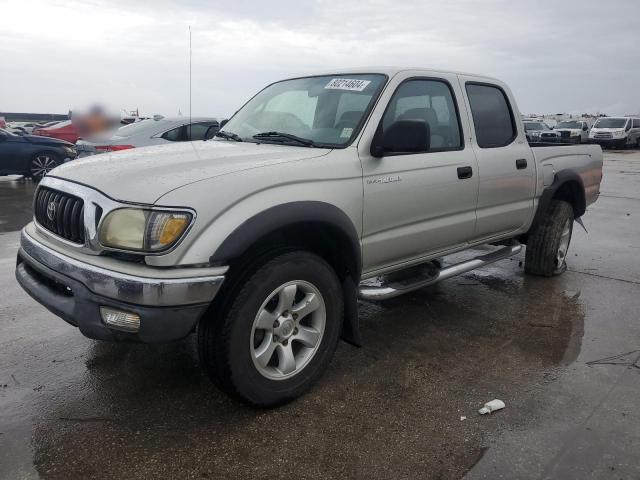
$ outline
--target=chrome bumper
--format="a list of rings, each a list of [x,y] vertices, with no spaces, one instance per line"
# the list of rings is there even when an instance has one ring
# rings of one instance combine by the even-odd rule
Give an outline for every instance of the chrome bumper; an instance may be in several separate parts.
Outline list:
[[[158,307],[192,305],[212,302],[224,280],[225,276],[194,276],[173,278],[164,271],[165,276],[161,278],[150,276],[136,276],[106,269],[85,263],[60,253],[38,242],[23,230],[21,236],[21,247],[18,255],[37,270],[40,265],[80,283],[93,293],[107,298],[136,305]],[[150,275],[159,269],[149,267]]]

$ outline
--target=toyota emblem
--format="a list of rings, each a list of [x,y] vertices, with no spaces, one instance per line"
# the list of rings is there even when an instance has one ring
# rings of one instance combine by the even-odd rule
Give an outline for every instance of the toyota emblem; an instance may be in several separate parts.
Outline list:
[[[55,218],[56,212],[56,204],[53,202],[49,202],[47,206],[47,216],[52,222]]]

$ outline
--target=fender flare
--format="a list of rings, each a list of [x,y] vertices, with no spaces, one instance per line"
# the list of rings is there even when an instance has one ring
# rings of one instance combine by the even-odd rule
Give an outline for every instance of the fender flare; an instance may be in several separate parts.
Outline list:
[[[355,271],[351,272],[359,282],[362,265],[361,249],[359,236],[354,225],[346,214],[336,206],[321,201],[300,201],[282,204],[269,208],[255,215],[242,223],[227,237],[210,258],[210,263],[218,263],[227,261],[240,255],[261,238],[283,227],[296,223],[315,222],[328,224],[340,230],[346,237],[355,255],[354,262]]]
[[[537,209],[531,226],[530,231],[542,221],[544,214],[558,191],[564,185],[571,183],[575,183],[579,185],[578,197],[575,205],[573,205],[575,219],[580,217],[586,212],[586,201],[584,183],[579,174],[571,170],[564,170],[556,173],[552,184],[544,190],[539,200]]]

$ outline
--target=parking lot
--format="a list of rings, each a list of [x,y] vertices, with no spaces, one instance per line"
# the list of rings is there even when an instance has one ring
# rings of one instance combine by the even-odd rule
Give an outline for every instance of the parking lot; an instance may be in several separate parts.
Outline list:
[[[307,395],[284,407],[268,411],[241,406],[218,391],[200,369],[193,338],[167,345],[110,344],[90,340],[29,298],[13,278],[20,228],[30,220],[34,183],[9,177],[0,178],[0,288],[4,299],[0,307],[0,478],[89,478],[93,476],[120,478],[356,478],[520,478],[640,478],[640,414],[637,407],[637,387],[640,375],[640,151],[606,152],[602,195],[583,218],[588,234],[576,224],[566,275],[545,280],[523,275],[523,255],[384,303],[362,303],[363,349],[341,344],[329,371]],[[481,417],[476,410],[493,398],[504,400],[505,410]]]

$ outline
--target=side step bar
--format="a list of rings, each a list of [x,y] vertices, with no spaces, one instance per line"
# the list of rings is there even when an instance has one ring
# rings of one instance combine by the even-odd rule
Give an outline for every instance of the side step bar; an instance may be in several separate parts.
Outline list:
[[[384,282],[379,285],[373,285],[361,284],[359,291],[359,298],[369,300],[383,300],[391,298],[434,284],[438,282],[510,257],[519,253],[523,249],[520,243],[504,247],[490,253],[456,264],[437,270],[430,275],[414,278],[409,281],[394,281]]]

